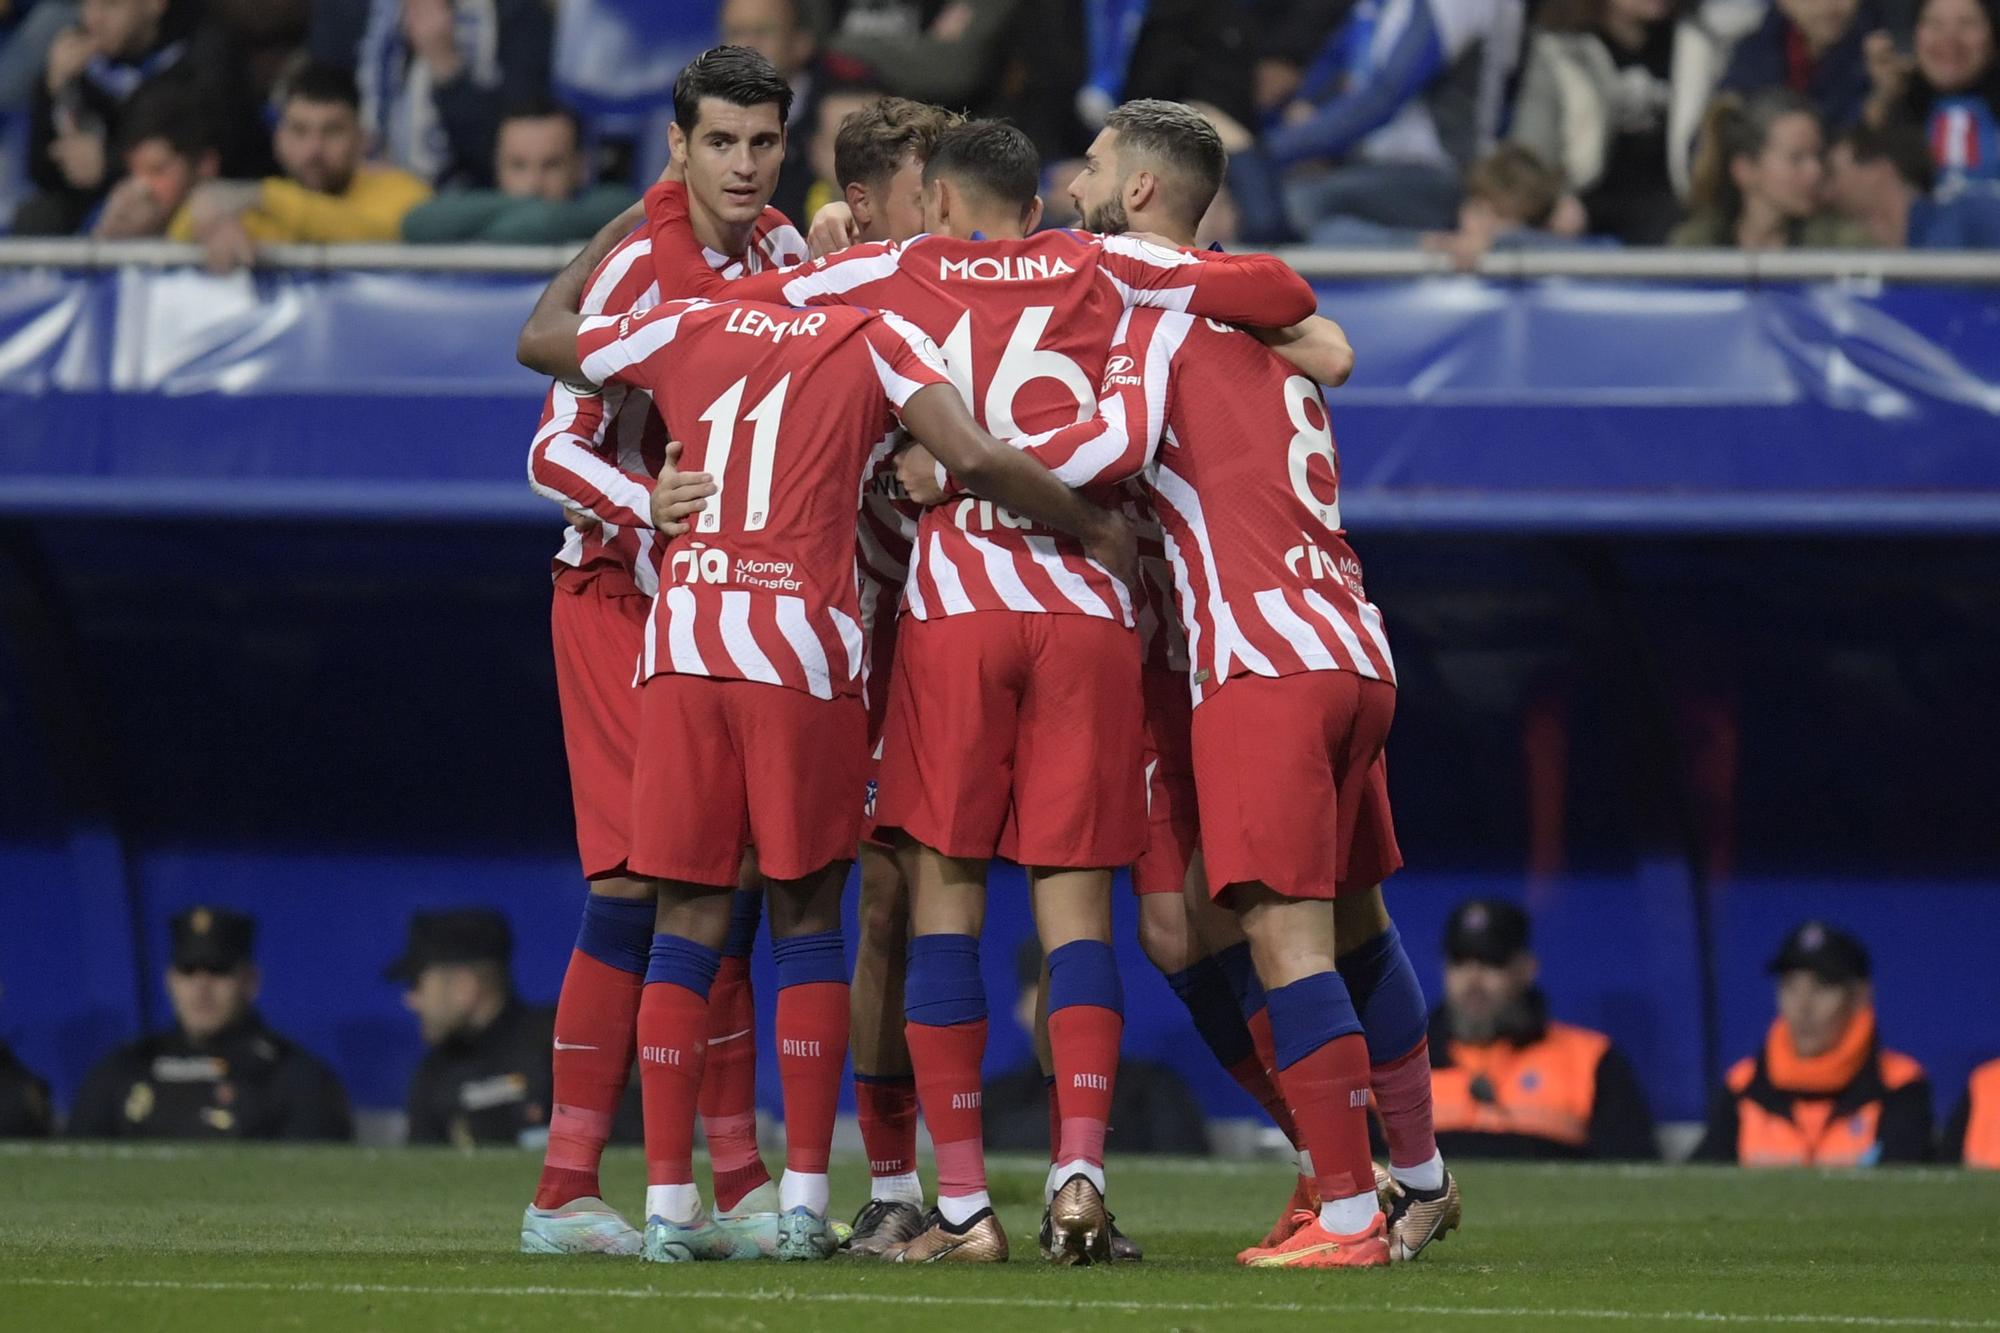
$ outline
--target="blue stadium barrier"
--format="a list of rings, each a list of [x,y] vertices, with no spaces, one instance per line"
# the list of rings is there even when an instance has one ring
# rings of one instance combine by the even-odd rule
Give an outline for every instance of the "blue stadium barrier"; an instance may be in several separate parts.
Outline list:
[[[1361,350],[1356,379],[1331,400],[1343,455],[1343,504],[1405,669],[1392,778],[1411,863],[1391,897],[1433,996],[1438,932],[1451,903],[1472,892],[1528,897],[1559,1014],[1605,1027],[1633,1053],[1659,1114],[1697,1117],[1716,1062],[1754,1047],[1771,1010],[1761,959],[1788,925],[1813,913],[1851,924],[1876,946],[1884,1032],[1930,1067],[1945,1101],[1975,1058],[1999,1052],[2000,859],[1985,828],[1993,774],[1961,741],[2000,725],[1985,673],[2000,641],[1991,605],[2000,565],[1984,536],[2000,530],[2000,349],[1994,289],[1973,285],[1583,281],[1560,278],[1329,280],[1320,291]],[[579,908],[539,580],[558,522],[522,479],[541,384],[512,364],[511,339],[542,280],[522,275],[267,271],[234,279],[137,268],[0,270],[0,647],[0,1032],[68,1098],[95,1055],[163,1010],[157,975],[168,915],[199,900],[257,911],[271,1016],[338,1064],[360,1104],[395,1105],[418,1052],[413,1023],[378,974],[413,907],[488,901],[515,921],[523,990],[552,999]],[[1625,781],[1649,764],[1631,701],[1600,667],[1629,651],[1590,617],[1622,606],[1681,671],[1686,648],[1742,702],[1742,854],[1729,873],[1706,877]],[[1550,673],[1574,699],[1576,835],[1566,869],[1525,875],[1519,826],[1519,704]],[[1253,1109],[1188,1040],[1184,1021],[1132,941],[1130,897],[1118,899],[1133,1052],[1180,1068],[1216,1115]],[[1017,875],[1000,875],[985,963],[996,1016],[1011,1005],[1014,946],[1029,930]],[[1581,646],[1551,667],[1519,665],[1568,633],[1544,606],[1584,607]],[[1897,690],[1872,694],[1851,664],[1859,651],[1897,664]],[[991,1067],[1021,1064],[1026,1044],[996,1021]],[[1590,602],[1605,560],[1621,586]]]

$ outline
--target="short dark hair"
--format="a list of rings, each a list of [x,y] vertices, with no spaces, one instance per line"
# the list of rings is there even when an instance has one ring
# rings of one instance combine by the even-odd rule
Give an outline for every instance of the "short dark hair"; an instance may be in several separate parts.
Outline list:
[[[942,134],[962,122],[962,118],[937,106],[898,97],[885,97],[848,115],[838,129],[835,142],[835,184],[841,187],[854,183],[879,184],[900,168],[905,158],[913,155],[921,162],[928,162]]]
[[[1170,170],[1170,188],[1181,194],[1191,222],[1199,222],[1220,189],[1227,169],[1227,154],[1218,131],[1203,115],[1182,103],[1158,99],[1139,99],[1119,105],[1107,115],[1104,127],[1117,133],[1120,156],[1129,151],[1145,154]]]
[[[560,119],[567,122],[580,144],[582,139],[582,125],[579,116],[567,105],[545,94],[532,94],[509,102],[504,108],[498,121],[501,125],[514,120]]]
[[[174,153],[192,163],[197,163],[205,154],[218,149],[218,138],[206,107],[182,84],[163,80],[142,88],[129,102],[119,125],[118,150],[122,157],[150,140],[163,140]]]
[[[692,134],[698,124],[701,100],[712,97],[739,107],[751,107],[775,101],[781,125],[788,120],[793,99],[792,88],[764,56],[746,46],[723,45],[704,52],[685,67],[676,80],[673,95],[675,120],[685,134]]]
[[[938,137],[922,173],[926,185],[943,176],[1001,203],[1027,209],[1037,196],[1040,180],[1040,157],[1033,143],[1019,128],[1000,120],[972,120],[943,131]]]
[[[317,104],[343,104],[359,113],[361,99],[354,73],[336,65],[314,62],[303,66],[284,83],[280,106],[296,100]]]
[[[1936,165],[1928,144],[1921,131],[1907,122],[1893,120],[1881,126],[1858,122],[1842,131],[1835,139],[1835,146],[1845,145],[1858,165],[1887,160],[1903,180],[1921,193],[1929,194],[1936,184]]]

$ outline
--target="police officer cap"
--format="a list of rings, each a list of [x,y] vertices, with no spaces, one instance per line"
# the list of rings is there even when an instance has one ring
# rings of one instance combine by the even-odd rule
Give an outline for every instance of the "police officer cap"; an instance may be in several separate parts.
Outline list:
[[[1462,903],[1453,911],[1447,923],[1444,940],[1444,954],[1450,962],[1474,961],[1497,966],[1505,965],[1529,947],[1529,918],[1517,905],[1500,899],[1473,899]]]
[[[246,914],[220,907],[196,906],[174,916],[170,923],[171,964],[175,969],[229,971],[250,960],[255,932],[255,921]]]
[[[492,962],[505,965],[511,957],[511,931],[503,915],[491,909],[466,908],[412,914],[405,952],[384,970],[384,979],[413,985],[424,969],[432,965]]]
[[[1803,923],[1791,932],[1766,967],[1773,976],[1804,970],[1831,984],[1841,984],[1868,979],[1871,973],[1870,960],[1865,948],[1855,937],[1824,922],[1815,920]]]

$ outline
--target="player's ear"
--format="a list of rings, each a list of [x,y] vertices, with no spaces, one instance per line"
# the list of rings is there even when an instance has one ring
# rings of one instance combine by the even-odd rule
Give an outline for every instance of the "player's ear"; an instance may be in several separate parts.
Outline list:
[[[671,160],[684,165],[688,154],[688,137],[676,120],[669,124],[668,141]]]
[[[867,186],[860,182],[851,182],[844,188],[844,197],[857,226],[865,230],[872,222],[872,205]]]
[[[1137,212],[1146,208],[1156,196],[1158,191],[1158,178],[1149,171],[1134,172],[1127,184],[1123,204],[1128,213]]]
[[[1037,194],[1023,212],[1023,228],[1024,234],[1032,234],[1038,227],[1042,218],[1044,205],[1041,197]]]

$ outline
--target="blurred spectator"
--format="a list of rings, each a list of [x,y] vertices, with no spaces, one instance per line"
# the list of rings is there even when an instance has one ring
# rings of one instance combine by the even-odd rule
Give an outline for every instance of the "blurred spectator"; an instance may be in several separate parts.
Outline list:
[[[1760,26],[1737,43],[1720,86],[1725,90],[1747,94],[1769,87],[1784,87],[1807,96],[1814,104],[1826,129],[1842,129],[1860,119],[1871,89],[1864,39],[1885,26],[1876,0],[1775,0]]]
[[[52,1104],[47,1083],[27,1069],[4,1041],[0,1041],[0,1138],[47,1137],[53,1130]]]
[[[771,204],[804,227],[814,207],[834,196],[830,184],[824,197],[810,204],[807,196],[815,185],[829,180],[814,171],[813,144],[823,128],[828,139],[838,129],[838,116],[823,127],[823,104],[838,83],[864,73],[859,63],[850,59],[831,64],[819,51],[818,13],[804,0],[724,0],[719,17],[719,40],[721,44],[747,46],[763,55],[792,88],[793,99],[787,123],[786,156]],[[860,104],[850,94],[839,116]]]
[[[1088,72],[1078,96],[1078,114],[1092,130],[1101,128],[1106,114],[1122,101],[1154,98],[1196,103],[1215,108],[1239,124],[1256,124],[1257,107],[1253,97],[1253,65],[1260,46],[1257,30],[1260,8],[1267,11],[1280,6],[1212,3],[1207,0],[1085,0]]]
[[[1125,1153],[1207,1154],[1209,1147],[1204,1113],[1183,1080],[1166,1066],[1127,1057],[1119,1061],[1106,1148]],[[985,1143],[993,1151],[1048,1151],[1057,1132],[1053,1102],[1054,1078],[1033,1061],[1017,1070],[986,1080],[983,1099]],[[1045,1059],[1046,1043],[1039,1009],[1044,958],[1038,941],[1030,936],[1017,951],[1017,994],[1012,1017]]]
[[[1027,0],[889,0],[849,0],[843,20],[828,44],[831,50],[860,62],[892,93],[954,109],[977,107],[992,95],[1009,48],[1010,25]]]
[[[1941,177],[2000,178],[2000,62],[1996,62],[1996,30],[2000,28],[1991,0],[1923,0],[1917,12],[1913,59],[1900,54],[1886,34],[1870,34],[1866,47],[1873,90],[1865,113],[1871,124],[1882,125],[1901,120],[1923,131]]]
[[[218,177],[220,160],[205,109],[179,87],[170,84],[146,90],[135,97],[122,126],[121,159],[126,173],[112,189],[92,228],[92,235],[104,240],[162,237],[197,185]]]
[[[1929,149],[1913,126],[1896,122],[1881,130],[1864,124],[1852,125],[1837,139],[1828,157],[1828,198],[1834,209],[1866,231],[1873,245],[1891,249],[2000,249],[2000,183],[1957,179],[1932,194],[1934,168]]]
[[[1430,1036],[1434,1112],[1439,1148],[1448,1157],[1650,1159],[1657,1155],[1650,1113],[1630,1063],[1606,1035],[1549,1019],[1545,994],[1535,985],[1539,964],[1529,945],[1529,919],[1519,907],[1505,901],[1477,899],[1460,904],[1448,920],[1445,936],[1445,1001],[1432,1016]]]
[[[227,34],[235,57],[231,76],[244,80],[258,104],[265,102],[300,55],[306,40],[314,6],[313,0],[203,0],[209,23]]]
[[[1669,237],[1673,245],[1750,250],[1866,246],[1869,240],[1858,225],[1821,210],[1822,138],[1816,111],[1805,97],[1786,89],[1768,89],[1745,100],[1733,94],[1720,94],[1710,106],[1696,160],[1691,198],[1692,216]]]
[[[253,263],[257,243],[352,243],[397,241],[403,217],[430,194],[427,185],[407,172],[363,161],[364,137],[359,118],[357,90],[352,76],[336,68],[313,65],[302,69],[285,87],[273,145],[284,176],[256,182],[213,182],[200,185],[168,230],[174,240],[197,240],[207,249],[210,268],[224,272]]]
[[[1615,238],[1585,238],[1583,208],[1574,197],[1563,194],[1563,180],[1532,151],[1518,143],[1501,144],[1468,171],[1456,231],[1434,232],[1382,227],[1355,219],[1323,225],[1317,233],[1324,244],[1356,248],[1397,248],[1417,246],[1447,254],[1461,272],[1475,269],[1483,255],[1496,250],[1553,249],[1617,245]]]
[[[78,25],[57,33],[49,47],[32,109],[30,176],[39,191],[21,205],[13,225],[22,234],[65,234],[77,231],[108,190],[123,114],[140,89],[168,81],[183,82],[210,104],[217,123],[253,127],[255,116],[242,92],[229,90],[229,55],[218,31],[196,32],[201,10],[196,0],[82,0]],[[224,156],[243,154],[233,140]]]
[[[315,6],[310,43],[314,61],[353,69],[360,90],[362,122],[382,159],[432,184],[490,186],[494,144],[503,108],[548,92],[554,21],[546,0],[323,0]]]
[[[633,201],[634,193],[627,185],[585,186],[586,169],[580,139],[581,130],[574,113],[544,97],[513,108],[501,120],[496,148],[495,189],[448,191],[411,210],[402,221],[403,238],[416,243],[481,242],[508,244],[553,244],[589,238]]]
[[[1883,1047],[1877,1034],[1868,955],[1856,938],[1815,920],[1793,930],[1767,967],[1777,980],[1777,1014],[1760,1053],[1736,1062],[1715,1098],[1695,1159],[1758,1167],[1857,1166],[1924,1160],[1929,1155],[1932,1124],[1929,1083],[1921,1066],[1907,1056]]]
[[[1591,232],[1636,245],[1661,245],[1680,218],[1689,178],[1688,158],[1701,108],[1706,104],[1727,52],[1727,41],[1743,24],[1738,7],[1712,4],[1699,9],[1686,0],[1548,0],[1539,11],[1510,135],[1562,170],[1568,189],[1581,198]]]
[[[175,1019],[174,1026],[115,1050],[86,1077],[67,1127],[73,1137],[109,1137],[343,1140],[353,1136],[346,1094],[329,1067],[269,1027],[254,1008],[262,977],[252,958],[255,922],[244,914],[218,907],[195,907],[172,918],[171,961],[165,980]]]
[[[510,970],[512,943],[510,929],[501,914],[484,908],[414,913],[404,954],[385,969],[384,978],[402,984],[405,1004],[417,1017],[428,1052],[413,1076],[408,1099],[408,1136],[411,1143],[527,1143],[546,1130],[551,1104],[554,1009],[527,1005],[515,995]]]
[[[847,84],[827,88],[822,95],[813,132],[808,143],[809,186],[796,221],[803,230],[824,204],[842,200],[845,194],[838,169],[836,150],[842,127],[850,116],[888,102],[913,109],[924,108],[926,104],[886,98],[879,88],[860,84]],[[780,192],[784,186],[784,178],[780,177]]]
[[[71,0],[0,0],[0,116],[29,108],[50,47],[59,33],[75,25],[79,6]]]
[[[1941,1143],[1940,1160],[1988,1170],[2000,1170],[2000,1058],[1977,1067],[1970,1076],[1963,1096],[1947,1122]]]
[[[1524,7],[1519,0],[1414,0],[1407,4],[1358,8],[1313,61],[1296,93],[1263,136],[1261,157],[1244,157],[1233,181],[1253,238],[1272,231],[1269,183],[1255,179],[1263,170],[1292,173],[1282,192],[1291,227],[1315,240],[1315,228],[1326,219],[1352,217],[1397,227],[1444,228],[1453,224],[1463,173],[1493,145],[1504,113],[1504,92],[1518,58]],[[1328,168],[1315,174],[1295,170],[1308,163]]]

